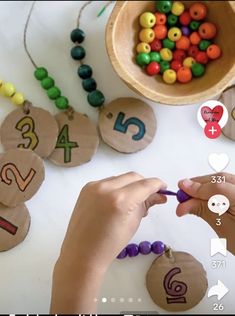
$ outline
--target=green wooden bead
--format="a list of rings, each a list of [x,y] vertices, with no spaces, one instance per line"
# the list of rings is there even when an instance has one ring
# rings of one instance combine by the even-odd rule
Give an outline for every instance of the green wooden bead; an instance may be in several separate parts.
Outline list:
[[[82,64],[84,65],[81,65],[78,69],[78,76],[82,79],[87,79],[91,77],[93,72],[91,67],[88,65]]]
[[[71,51],[71,57],[76,60],[80,60],[84,58],[86,56],[86,52],[84,48],[81,46],[76,46],[72,48]]]
[[[175,42],[174,42],[168,38],[166,38],[161,42],[163,43],[163,47],[166,48],[171,49],[169,50],[173,50],[175,47]]]
[[[105,101],[105,98],[102,92],[98,90],[95,90],[91,92],[87,95],[87,99],[90,105],[94,107],[99,107],[103,105]]]
[[[149,54],[150,58],[150,62],[154,61],[159,63],[161,60],[161,56],[159,52],[152,52]]]
[[[161,70],[160,71],[162,75],[166,70],[170,69],[170,63],[167,61],[160,61],[160,68]]]
[[[137,53],[136,60],[137,64],[140,66],[144,66],[150,63],[150,55],[147,53],[139,53],[138,55]]]
[[[82,81],[82,83],[83,89],[88,92],[90,92],[96,90],[97,86],[96,82],[93,78],[89,78]]]
[[[37,67],[34,73],[34,75],[36,79],[41,81],[42,80],[48,76],[48,72],[45,68],[41,67],[38,68]]]
[[[201,23],[197,21],[194,21],[190,22],[189,26],[192,31],[197,31],[198,30]]]
[[[72,42],[76,43],[75,42],[81,43],[83,42],[85,38],[85,34],[84,31],[78,28],[75,29],[71,32],[70,37],[72,41]]]
[[[60,97],[61,93],[60,89],[58,87],[54,86],[47,90],[47,94],[50,99],[53,100],[54,100]]]
[[[204,75],[205,71],[205,66],[199,63],[195,63],[193,64],[191,69],[194,77],[200,77]]]
[[[51,78],[51,77],[48,77],[44,78],[41,82],[41,86],[46,90],[47,90],[54,86],[54,79]]]
[[[178,21],[178,17],[176,15],[172,14],[170,14],[169,16],[168,14],[167,22],[169,26],[175,26],[176,25]]]
[[[159,12],[164,13],[169,13],[171,11],[172,7],[172,1],[166,1],[158,0],[156,4],[156,7]]]
[[[200,41],[199,45],[199,49],[202,51],[206,51],[209,46],[210,46],[212,42],[207,40],[204,40]]]
[[[67,98],[63,96],[58,97],[55,101],[55,104],[58,109],[63,110],[67,109],[69,105],[69,102]]]

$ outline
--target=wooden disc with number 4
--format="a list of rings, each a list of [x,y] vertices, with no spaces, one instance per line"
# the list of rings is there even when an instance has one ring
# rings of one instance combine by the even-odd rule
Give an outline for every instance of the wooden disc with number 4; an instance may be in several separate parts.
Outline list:
[[[208,283],[205,270],[200,262],[195,259],[192,255],[184,252],[166,252],[155,260],[152,264],[146,276],[146,283],[147,289],[151,297],[156,304],[163,309],[168,311],[175,312],[184,311],[190,309],[199,303],[205,295],[208,287]]]
[[[55,116],[57,122],[59,126],[59,134],[56,146],[54,150],[49,158],[49,160],[58,165],[66,167],[72,167],[81,165],[91,160],[92,156],[96,153],[99,143],[99,138],[96,126],[94,125],[88,117],[79,113],[75,112],[71,114],[67,112],[61,112]]]
[[[10,208],[0,204],[0,252],[8,250],[16,246],[24,240],[29,230],[30,224],[30,217],[29,212],[25,204],[21,204]]]
[[[1,141],[5,150],[16,149],[14,148],[30,149],[36,152],[40,157],[45,158],[49,156],[55,148],[58,132],[58,126],[54,116],[47,111],[43,109],[33,106],[29,106],[26,112],[23,108],[12,111],[5,119],[2,123],[0,133],[1,137]]]
[[[113,101],[103,108],[100,113],[99,120],[99,128],[103,141],[111,147],[120,152],[125,153],[133,153],[143,149],[151,143],[156,133],[156,119],[152,108],[147,104],[139,99],[131,98],[120,98]]]
[[[0,202],[9,207],[13,207],[19,204],[28,200],[37,192],[41,185],[44,179],[45,175],[43,160],[36,154],[33,151],[25,149],[12,149],[1,155],[0,160]]]

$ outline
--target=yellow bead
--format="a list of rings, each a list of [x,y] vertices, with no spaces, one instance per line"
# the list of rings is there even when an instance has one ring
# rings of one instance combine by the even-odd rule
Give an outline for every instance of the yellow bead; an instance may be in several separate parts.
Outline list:
[[[11,97],[15,92],[15,88],[13,84],[9,83],[5,83],[1,86],[0,90],[2,95],[4,96]]]
[[[147,12],[143,13],[140,17],[140,25],[144,28],[151,28],[155,25],[156,21],[156,18],[154,14],[150,12]]]
[[[15,93],[13,97],[11,99],[14,104],[18,105],[22,105],[24,103],[25,99],[22,93],[16,92],[18,93]]]
[[[153,30],[149,28],[145,29],[142,29],[139,35],[140,40],[141,42],[150,43],[154,40],[155,36],[155,34]]]
[[[171,84],[175,83],[177,79],[177,75],[175,71],[171,69],[169,69],[165,71],[164,70],[163,77],[164,82],[168,83],[166,84]]]
[[[171,11],[174,15],[178,16],[182,14],[183,13],[185,8],[183,3],[179,1],[174,1],[172,7]]]
[[[197,63],[196,62],[196,60],[195,59],[191,57],[188,57],[184,59],[183,64],[185,67],[191,68],[193,64]]]
[[[151,49],[150,45],[146,43],[143,42],[138,44],[136,49],[138,53],[150,53]]]
[[[172,51],[171,50],[167,48],[164,48],[160,50],[160,55],[162,59],[163,60],[167,61],[171,61],[173,57]]]
[[[180,29],[176,27],[173,27],[169,29],[168,34],[168,38],[172,41],[176,42],[177,41],[181,38],[182,34],[181,30]]]

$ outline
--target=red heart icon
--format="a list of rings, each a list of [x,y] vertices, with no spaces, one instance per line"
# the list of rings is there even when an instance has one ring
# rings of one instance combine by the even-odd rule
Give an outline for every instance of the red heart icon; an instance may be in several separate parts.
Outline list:
[[[217,105],[219,106],[215,106],[212,110],[210,107],[206,106],[202,107],[201,110],[201,114],[203,119],[206,123],[210,122],[214,122],[218,123],[222,117],[223,115],[224,110],[222,106],[221,105]]]

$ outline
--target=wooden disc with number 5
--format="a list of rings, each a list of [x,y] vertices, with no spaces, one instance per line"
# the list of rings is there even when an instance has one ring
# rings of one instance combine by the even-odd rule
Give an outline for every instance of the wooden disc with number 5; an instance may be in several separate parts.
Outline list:
[[[1,126],[0,134],[1,136],[1,141],[5,150],[15,149],[16,148],[26,149],[30,149],[36,152],[40,157],[45,158],[51,154],[55,147],[56,142],[58,133],[58,126],[54,116],[47,111],[43,109],[36,107],[32,106],[28,106],[27,112],[24,108],[14,110],[6,117]]]
[[[45,175],[43,160],[36,154],[33,151],[25,149],[12,149],[1,155],[0,160],[0,202],[9,207],[13,207],[19,204],[28,200],[37,192],[41,185],[44,179]]]
[[[120,98],[113,101],[106,106],[104,108],[100,113],[99,120],[99,128],[103,141],[111,147],[120,152],[125,153],[133,153],[143,149],[151,143],[156,133],[156,119],[152,108],[147,104],[139,99],[131,98]]]
[[[92,123],[90,119],[86,116],[76,112],[68,113],[70,112],[61,112],[55,116],[57,122],[59,126],[59,133],[56,145],[54,150],[49,158],[49,160],[58,165],[66,167],[72,167],[81,165],[91,160],[92,156],[96,153],[99,143],[99,138],[96,126]]]

